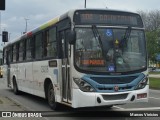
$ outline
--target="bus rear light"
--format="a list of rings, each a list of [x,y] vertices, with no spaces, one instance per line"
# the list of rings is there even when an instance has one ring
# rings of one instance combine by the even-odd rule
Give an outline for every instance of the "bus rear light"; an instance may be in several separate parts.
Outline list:
[[[142,94],[137,94],[137,99],[146,98],[147,98],[147,93],[140,93]]]
[[[28,37],[32,36],[32,32],[28,32],[27,35]]]

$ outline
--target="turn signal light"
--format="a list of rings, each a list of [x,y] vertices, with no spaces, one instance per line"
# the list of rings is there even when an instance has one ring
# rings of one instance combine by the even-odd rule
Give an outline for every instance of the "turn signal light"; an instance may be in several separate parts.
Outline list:
[[[146,98],[147,98],[147,93],[143,93],[141,94],[137,94],[137,99]]]

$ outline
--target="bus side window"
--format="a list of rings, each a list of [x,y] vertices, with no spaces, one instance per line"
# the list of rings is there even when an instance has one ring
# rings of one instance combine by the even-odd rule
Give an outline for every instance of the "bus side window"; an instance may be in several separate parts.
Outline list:
[[[19,45],[19,61],[23,61],[23,50],[24,46],[23,45],[23,41],[21,41]]]
[[[11,46],[10,49],[10,62],[13,62],[13,46]]]
[[[49,37],[48,50],[48,55],[49,57],[53,57],[56,58],[57,56],[57,41],[56,37],[57,39],[56,32],[56,27],[54,27],[50,29],[49,32]]]
[[[57,48],[56,33],[56,27],[53,27],[49,29],[50,30],[45,31],[44,36],[45,34],[44,39],[44,57],[52,57],[56,58],[57,56]]]
[[[8,57],[7,55],[8,59],[7,57],[8,61],[7,62],[9,63],[13,61],[13,56],[12,58],[13,54],[13,53],[12,49],[13,51],[12,46],[9,46],[8,49],[7,54],[8,52]]]
[[[48,57],[48,51],[49,37],[49,30],[47,30],[46,32],[45,30],[44,37],[44,52],[43,53],[44,57]]]
[[[23,42],[23,60],[26,60],[26,38]]]
[[[19,51],[20,43],[16,43],[16,61],[19,61]]]
[[[3,64],[6,64],[6,53],[7,49],[5,47],[3,50]]]
[[[13,62],[16,62],[16,55],[17,57],[16,52],[16,44],[14,44],[13,47]]]
[[[3,51],[0,50],[0,65],[2,65],[3,61],[2,63],[3,60],[3,56],[2,58],[3,54]]]
[[[37,59],[41,59],[42,57],[42,33],[38,34],[35,36],[35,58]]]
[[[31,54],[32,49],[31,38],[30,38],[26,40],[26,60],[31,60],[32,58],[32,52]]]

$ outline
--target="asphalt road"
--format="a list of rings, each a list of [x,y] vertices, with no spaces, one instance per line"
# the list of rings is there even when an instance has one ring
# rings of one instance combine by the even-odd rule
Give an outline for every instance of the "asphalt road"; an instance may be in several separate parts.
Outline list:
[[[105,114],[113,114],[118,116],[122,115],[123,117],[125,114],[124,110],[125,111],[147,111],[151,112],[158,111],[160,112],[160,91],[158,90],[150,90],[149,93],[150,94],[148,103],[138,103],[130,104],[115,106],[111,109],[108,109],[104,107],[102,108],[91,108],[75,109],[77,110],[66,107],[63,107],[64,111],[56,112],[50,109],[47,103],[44,99],[25,93],[20,94],[22,95],[14,95],[13,91],[10,89],[6,87],[6,83],[1,78],[0,81],[0,96],[5,96],[14,101],[25,108],[29,111],[47,111],[43,114],[46,115],[51,116],[53,117],[47,117],[44,119],[49,120],[72,120],[74,119],[79,120],[83,117],[84,120],[93,119],[97,120],[97,118],[100,119],[104,119],[106,120]],[[117,117],[118,118],[111,118],[114,120],[120,120],[118,119],[127,120],[142,120],[142,119],[146,120],[150,120],[150,119],[154,120],[158,120],[160,119],[160,115],[159,117],[150,118],[150,117],[145,118],[143,117],[125,117],[121,118]],[[65,112],[68,111],[70,112]],[[95,117],[90,117],[93,116]]]

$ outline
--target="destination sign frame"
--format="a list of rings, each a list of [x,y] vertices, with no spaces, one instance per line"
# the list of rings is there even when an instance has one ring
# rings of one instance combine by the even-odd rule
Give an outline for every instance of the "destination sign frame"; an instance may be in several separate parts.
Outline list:
[[[74,17],[74,21],[76,25],[95,24],[101,24],[105,25],[103,24],[110,26],[117,26],[121,25],[119,26],[123,26],[127,25],[125,26],[138,27],[143,27],[143,23],[141,18],[138,14],[126,12],[114,11],[100,10],[96,11],[92,10],[78,10],[80,11],[76,11]]]

